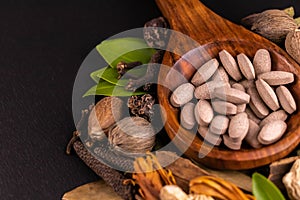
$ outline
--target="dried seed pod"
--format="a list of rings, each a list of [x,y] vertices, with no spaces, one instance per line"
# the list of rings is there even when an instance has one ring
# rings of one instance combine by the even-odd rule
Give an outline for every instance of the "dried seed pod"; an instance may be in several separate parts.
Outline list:
[[[281,10],[277,10],[275,9],[273,10],[267,10],[259,14],[256,18],[256,19],[251,28],[251,30],[276,43],[280,43],[283,42],[289,32],[297,28],[297,25],[294,19],[285,12]]]
[[[291,30],[287,35],[285,42],[285,46],[286,50],[293,59],[295,59],[300,65],[300,29],[294,29],[296,30]]]
[[[92,110],[89,116],[88,123],[88,133],[89,137],[93,140],[100,141],[105,138],[109,128],[116,122],[118,121],[124,116],[125,106],[124,102],[119,98],[117,97],[105,97],[98,102]]]
[[[108,133],[108,139],[113,149],[114,149],[118,152],[122,153],[126,155],[133,155],[146,153],[152,149],[155,143],[155,132],[152,126],[146,119],[139,117],[126,117],[116,123]]]

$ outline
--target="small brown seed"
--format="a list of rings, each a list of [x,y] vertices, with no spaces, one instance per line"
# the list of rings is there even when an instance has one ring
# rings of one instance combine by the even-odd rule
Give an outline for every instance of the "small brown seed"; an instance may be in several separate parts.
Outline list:
[[[242,113],[235,115],[231,120],[229,126],[228,133],[230,137],[234,140],[243,140],[246,136],[248,132],[249,128],[249,121],[248,117],[246,113]]]
[[[256,53],[254,57],[253,63],[256,75],[258,76],[258,75],[266,72],[270,72],[271,70],[271,60],[270,53],[265,49],[259,49]]]
[[[181,111],[180,119],[181,125],[185,128],[190,130],[191,129],[195,126],[196,122],[194,114],[195,104],[190,102],[186,104],[185,104]]]
[[[251,147],[256,148],[261,148],[262,146],[259,142],[257,138],[260,130],[260,126],[256,123],[253,120],[249,119],[249,129],[247,134],[245,138],[245,140]]]
[[[297,107],[296,108],[296,103],[292,95],[288,89],[284,86],[281,86],[276,89],[276,93],[279,99],[280,103],[284,110],[290,114],[291,114],[296,111]]]
[[[211,79],[212,81],[216,81],[220,82],[221,81],[225,82],[229,82],[229,78],[227,73],[224,68],[225,67],[219,66],[217,70],[214,75],[213,75]]]
[[[264,119],[259,123],[260,127],[262,127],[268,123],[273,121],[280,120],[284,121],[286,120],[288,116],[286,112],[283,110],[280,110],[273,112]]]
[[[220,135],[225,134],[226,130],[227,131],[229,124],[229,120],[226,116],[220,115],[218,115],[214,117],[211,123],[209,128],[210,132],[211,132],[215,134]]]
[[[242,76],[240,72],[237,64],[235,60],[230,53],[229,54],[226,50],[222,50],[219,54],[220,59],[225,69],[230,76],[236,81],[238,81],[242,79]]]
[[[204,126],[199,126],[198,131],[198,132],[202,137],[205,141],[213,145],[218,146],[221,144],[222,140],[222,138],[218,135],[214,134],[209,131],[208,127]]]
[[[228,88],[224,87],[226,88],[216,88],[214,91],[214,96],[218,98],[232,103],[239,104],[249,103],[250,99],[250,96],[246,93],[236,89],[232,88]]]
[[[274,143],[280,139],[283,135],[287,128],[287,124],[283,121],[279,120],[277,120],[269,123],[262,127],[262,128],[258,136],[258,140],[261,144],[268,145]]]
[[[256,82],[256,87],[259,94],[262,99],[270,109],[274,111],[279,109],[280,106],[276,95],[274,91],[264,80],[260,79],[259,78]]]
[[[249,58],[244,54],[242,53],[238,55],[237,58],[240,69],[242,73],[246,78],[247,80],[251,80],[255,79],[255,73],[253,65]]]
[[[242,141],[235,141],[230,137],[226,134],[224,135],[223,136],[223,140],[225,145],[229,148],[233,150],[239,150],[241,149]]]
[[[282,71],[270,71],[272,72],[267,72],[259,75],[258,78],[261,79],[262,79],[268,83],[269,85],[274,86],[283,85],[288,84],[294,82],[294,77],[293,73]]]
[[[207,62],[199,68],[193,77],[191,81],[194,86],[199,86],[206,82],[208,79],[212,77],[212,76],[216,71],[218,69],[219,63],[216,58],[212,59]]]
[[[193,99],[193,96],[195,88],[191,83],[185,83],[176,88],[175,90],[171,96],[170,100],[171,104],[175,107],[179,107],[182,106]]]
[[[246,107],[245,111],[247,114],[249,119],[253,120],[255,123],[259,124],[261,121],[253,112],[249,107]]]
[[[261,119],[265,117],[269,114],[269,111],[267,107],[259,95],[257,89],[254,87],[250,87],[252,88],[248,88],[247,92],[251,97],[251,99],[249,105],[250,107],[257,117]],[[254,121],[256,121],[255,119]]]
[[[219,100],[215,100],[213,101],[212,102],[212,106],[215,112],[216,112],[223,115],[233,115],[237,114],[237,106],[229,102]]]
[[[196,120],[200,126],[208,126],[209,124],[212,120],[214,116],[213,110],[209,102],[205,100],[199,100],[195,107],[195,112],[194,110]]]
[[[229,83],[225,82],[210,81],[206,83],[201,85],[202,86],[198,86],[195,90],[194,96],[198,99],[212,99],[213,97],[213,92],[215,88],[224,87],[230,87]]]

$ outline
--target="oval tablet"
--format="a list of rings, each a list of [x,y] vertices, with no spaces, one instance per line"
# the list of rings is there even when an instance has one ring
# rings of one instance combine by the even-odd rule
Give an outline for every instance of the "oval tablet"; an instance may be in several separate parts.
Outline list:
[[[257,139],[260,130],[260,126],[252,120],[249,119],[249,129],[247,135],[246,134],[245,140],[251,147],[256,148],[261,148],[262,146],[263,145],[259,143],[258,138]]]
[[[190,130],[191,129],[195,126],[196,122],[194,115],[194,112],[195,104],[190,102],[186,104],[185,104],[181,111],[180,115],[180,119],[181,125],[185,128]]]
[[[216,88],[214,91],[214,97],[216,97],[225,101],[232,102],[230,103],[240,104],[249,103],[250,99],[250,96],[246,93],[242,91],[232,88],[224,87],[226,88],[222,87],[224,88]]]
[[[214,111],[220,114],[225,115],[233,115],[237,114],[237,106],[229,102],[219,100],[215,100],[213,101],[212,102],[212,106]]]
[[[226,116],[220,115],[218,115],[214,117],[209,127],[209,130],[213,133],[218,135],[222,135],[223,134],[227,131],[229,124],[229,120]]]
[[[285,132],[287,128],[287,124],[283,121],[279,120],[278,120],[268,123],[264,126],[262,128],[258,136],[258,140],[261,144],[268,145],[274,143],[280,139],[283,135]]]
[[[247,93],[251,96],[249,105],[251,109],[257,117],[261,119],[265,117],[269,114],[269,110],[268,108],[263,101],[258,93],[257,89],[254,87],[250,87],[249,89],[248,87]]]
[[[294,74],[289,72],[281,71],[271,71],[259,75],[258,78],[262,79],[268,83],[269,85],[274,86],[283,85],[288,84],[294,82]]]
[[[255,79],[255,71],[252,63],[248,57],[243,53],[242,53],[238,55],[237,58],[239,66],[240,69],[242,73],[247,80],[251,80]]]
[[[229,53],[225,50],[221,50],[223,51],[219,52],[219,57],[225,69],[230,76],[236,81],[238,81],[242,79],[242,76],[240,72],[237,64],[235,60],[230,53]]]
[[[235,140],[243,140],[246,136],[249,129],[249,121],[248,117],[246,113],[240,113],[236,115],[230,120],[229,126],[228,133],[231,138]]]
[[[291,114],[296,111],[296,103],[292,95],[288,89],[284,86],[281,86],[276,89],[276,93],[279,99],[280,103],[284,110],[290,114]]]
[[[190,83],[185,83],[176,88],[174,92],[172,94],[170,100],[171,104],[175,107],[179,107],[185,104],[193,99],[195,87]]]
[[[265,49],[259,49],[256,53],[253,60],[253,64],[255,71],[256,75],[258,75],[266,72],[270,72],[271,70],[271,60],[270,53]]]
[[[256,87],[259,94],[262,99],[269,108],[274,111],[278,110],[280,108],[278,100],[276,95],[274,91],[264,80],[260,79],[259,78],[256,82]]]
[[[194,114],[195,112],[195,118],[199,125],[202,126],[208,126],[212,120],[214,116],[214,113],[212,107],[208,101],[204,100],[199,100],[195,107]]]
[[[284,121],[286,120],[288,116],[286,112],[283,110],[280,110],[273,112],[270,114],[259,123],[260,127],[262,127],[268,123],[273,121],[280,120]]]
[[[193,77],[191,81],[194,86],[199,86],[204,83],[210,78],[212,77],[212,76],[216,71],[218,69],[219,63],[216,58],[212,59],[207,62],[199,68]]]
[[[222,138],[218,135],[214,134],[209,131],[208,127],[203,126],[199,126],[198,131],[199,135],[200,134],[204,140],[205,141],[213,145],[219,146],[221,144],[222,140]]]

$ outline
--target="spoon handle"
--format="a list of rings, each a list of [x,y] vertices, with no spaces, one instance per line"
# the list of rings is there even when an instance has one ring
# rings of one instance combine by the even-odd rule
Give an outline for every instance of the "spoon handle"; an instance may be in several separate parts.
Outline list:
[[[189,36],[194,39],[201,44],[206,44],[213,41],[218,41],[231,40],[235,41],[242,37],[242,38],[253,39],[254,41],[255,35],[253,34],[250,35],[248,30],[229,21],[223,18],[215,13],[209,9],[198,0],[156,0],[156,3],[161,11],[163,15],[169,23],[172,29],[183,33]],[[258,39],[261,40],[260,36]],[[257,37],[255,40],[257,41]]]

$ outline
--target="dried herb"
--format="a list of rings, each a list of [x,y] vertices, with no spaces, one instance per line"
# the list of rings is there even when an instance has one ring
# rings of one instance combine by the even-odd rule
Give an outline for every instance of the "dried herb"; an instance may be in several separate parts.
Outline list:
[[[155,100],[150,94],[146,94],[142,96],[131,96],[128,100],[128,104],[127,102],[128,108],[129,108],[132,115],[137,116],[144,118],[149,121],[151,121],[152,118],[154,113],[153,108],[154,102],[155,104]]]

